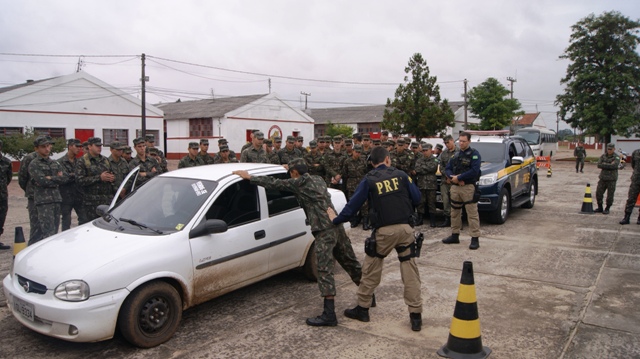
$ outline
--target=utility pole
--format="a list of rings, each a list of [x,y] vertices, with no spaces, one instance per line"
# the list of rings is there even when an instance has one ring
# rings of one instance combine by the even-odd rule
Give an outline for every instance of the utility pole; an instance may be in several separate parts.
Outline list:
[[[511,87],[511,99],[513,99],[513,83],[518,81],[516,80],[518,79],[515,79],[511,77],[507,77],[507,81],[508,81],[512,84],[510,85]]]
[[[141,82],[141,122],[141,136],[144,137],[146,136],[146,82],[149,81],[149,77],[145,75],[145,55],[144,52],[141,56],[142,71]]]
[[[268,83],[269,95],[271,92],[271,78],[268,79]]]
[[[464,79],[464,130],[466,131],[468,128],[468,121],[467,117],[468,107],[468,100],[467,87],[468,83],[467,79]]]
[[[80,72],[81,71],[83,66],[84,66],[83,56],[80,56],[78,60],[76,71],[76,72]]]
[[[305,110],[307,110],[307,100],[308,96],[311,96],[311,93],[306,93],[301,91],[300,93],[305,96]]]

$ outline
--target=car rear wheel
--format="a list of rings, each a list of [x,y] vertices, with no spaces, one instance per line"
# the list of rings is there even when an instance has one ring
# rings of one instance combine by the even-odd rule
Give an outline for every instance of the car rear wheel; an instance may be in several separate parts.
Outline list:
[[[536,193],[536,185],[534,181],[532,181],[530,187],[529,195],[529,199],[528,202],[525,203],[521,206],[524,208],[533,208],[535,203]]]
[[[126,340],[136,346],[143,348],[151,348],[163,343],[170,339],[174,334],[181,320],[182,312],[182,301],[178,292],[172,285],[159,281],[145,284],[132,292],[123,304],[118,317],[118,327]]]
[[[316,250],[316,245],[315,240],[311,245],[307,254],[304,265],[302,271],[306,278],[312,281],[316,281],[318,277],[317,261]]]
[[[490,220],[492,223],[501,224],[505,223],[508,217],[510,208],[509,204],[510,199],[509,192],[505,187],[501,191],[500,195],[497,209],[493,212],[492,212],[490,216]]]

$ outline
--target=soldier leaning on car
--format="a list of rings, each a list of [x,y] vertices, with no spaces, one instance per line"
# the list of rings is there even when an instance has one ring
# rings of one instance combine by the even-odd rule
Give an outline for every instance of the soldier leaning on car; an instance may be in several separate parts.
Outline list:
[[[245,179],[249,179],[252,183],[270,189],[289,191],[295,195],[305,212],[315,240],[315,253],[317,258],[318,280],[319,289],[324,300],[324,310],[320,316],[306,319],[306,323],[311,326],[337,326],[335,311],[334,299],[336,292],[333,270],[335,259],[341,265],[355,283],[359,286],[362,273],[361,266],[356,257],[348,237],[342,226],[334,226],[331,221],[327,212],[329,208],[334,209],[326,184],[322,178],[308,174],[308,167],[302,158],[294,160],[288,164],[291,179],[278,179],[267,176],[250,176],[247,171],[234,171],[233,173]]]
[[[618,177],[618,167],[620,163],[620,158],[615,152],[615,146],[612,142],[606,145],[606,153],[600,157],[597,165],[601,170],[597,187],[596,194],[597,206],[599,206],[593,211],[605,214],[610,214],[610,208],[613,203],[616,184]],[[603,211],[603,199],[605,190],[607,192],[606,205]]]
[[[23,157],[20,163],[20,167],[19,171],[18,180],[19,185],[24,191],[28,201],[27,207],[29,216],[30,228],[29,241],[33,240],[38,241],[43,238],[40,230],[40,226],[38,225],[37,210],[34,203],[33,194],[34,188],[29,173],[28,169],[30,162],[38,156],[35,151]]]
[[[66,172],[60,163],[51,159],[49,156],[51,151],[51,142],[46,136],[38,136],[34,142],[35,149],[38,156],[29,165],[29,172],[34,188],[34,202],[37,210],[38,218],[38,222],[42,236],[38,241],[48,237],[58,232],[58,228],[60,219],[60,206],[62,199],[58,188],[60,184],[67,182],[68,178]],[[36,243],[37,241],[30,240],[29,245]]]
[[[64,231],[71,227],[71,213],[73,209],[78,217],[79,224],[87,222],[81,217],[85,214],[82,209],[83,195],[75,179],[75,168],[77,161],[76,157],[82,147],[81,141],[77,139],[73,138],[67,141],[67,153],[57,160],[65,170],[68,176],[67,182],[59,186],[59,191],[62,198],[61,207],[61,230]]]
[[[12,179],[12,165],[10,160],[6,157],[2,155],[3,140],[0,140],[0,237],[4,231],[4,226],[6,218],[8,211],[8,186]],[[10,246],[4,244],[0,242],[0,250],[10,249]]]
[[[83,220],[87,222],[99,217],[95,209],[102,204],[110,204],[114,196],[116,190],[114,187],[115,175],[110,162],[107,157],[101,155],[102,145],[102,140],[98,137],[92,137],[88,139],[88,152],[81,156],[77,161],[75,169],[75,175],[78,185],[82,187],[83,195]]]

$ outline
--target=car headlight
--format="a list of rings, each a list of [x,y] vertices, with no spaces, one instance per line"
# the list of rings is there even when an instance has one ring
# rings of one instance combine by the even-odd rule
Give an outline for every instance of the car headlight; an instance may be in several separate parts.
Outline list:
[[[491,185],[497,182],[497,173],[491,173],[493,174],[489,174],[481,176],[479,180],[479,185]]]
[[[81,280],[73,280],[64,282],[56,287],[54,294],[55,297],[61,300],[68,301],[83,301],[89,298],[89,285],[85,282]]]

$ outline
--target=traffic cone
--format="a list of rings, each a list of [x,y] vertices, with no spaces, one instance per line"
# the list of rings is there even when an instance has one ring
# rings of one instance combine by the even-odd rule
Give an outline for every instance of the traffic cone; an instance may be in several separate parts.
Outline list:
[[[473,274],[472,262],[466,260],[463,264],[462,274],[449,335],[447,343],[438,350],[437,354],[443,357],[458,359],[468,359],[487,358],[491,353],[491,349],[482,345],[480,324],[477,305],[476,298]]]
[[[640,194],[639,194],[636,201],[635,206],[636,207],[640,207]]]
[[[593,207],[591,192],[590,184],[588,183],[587,183],[581,211],[582,214],[594,214]]]
[[[550,165],[547,172],[547,177],[551,177],[552,175],[552,171]]]
[[[19,227],[15,227],[15,232],[13,250],[13,255],[14,257],[22,250],[27,247],[24,236],[22,226],[17,226]]]

